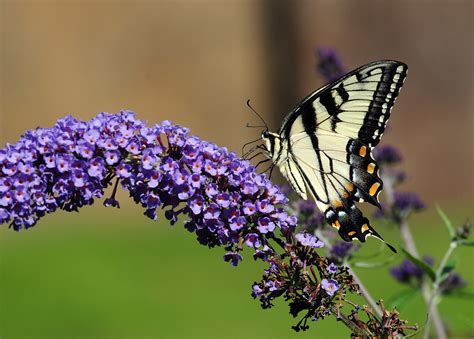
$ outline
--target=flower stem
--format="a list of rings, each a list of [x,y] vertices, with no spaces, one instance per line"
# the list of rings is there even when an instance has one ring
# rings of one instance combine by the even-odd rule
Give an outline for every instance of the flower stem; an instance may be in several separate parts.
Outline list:
[[[439,292],[440,283],[442,273],[445,266],[449,258],[457,246],[457,241],[452,241],[441,262],[436,272],[436,277],[435,282],[432,289],[428,305],[429,310],[428,315],[426,322],[426,326],[423,337],[426,339],[429,338],[429,332],[430,324],[434,314],[433,309],[436,309],[436,304],[435,299]]]
[[[421,289],[423,298],[428,310],[428,316],[426,324],[425,335],[429,334],[430,323],[429,320],[432,320],[438,339],[446,339],[447,337],[445,328],[440,314],[436,304],[431,302],[432,294],[433,293],[429,285],[429,281],[424,277],[421,284]],[[409,253],[418,258],[420,257],[407,220],[404,217],[399,224],[403,240],[406,248]],[[386,176],[382,173],[381,177],[384,183],[385,196],[388,204],[392,209],[394,202],[394,183],[389,176]]]
[[[368,329],[364,329],[358,326],[355,322],[351,321],[348,317],[341,313],[339,309],[335,306],[331,306],[331,312],[347,326],[355,335],[360,336],[364,338],[369,337],[373,337],[373,335]]]
[[[354,280],[358,285],[359,286],[359,290],[364,298],[365,298],[368,304],[370,305],[377,315],[377,316],[382,317],[382,311],[365,286],[360,279],[356,274],[352,268],[349,263],[346,263],[347,268],[348,266],[349,272],[352,276]]]
[[[347,267],[355,282],[358,284],[360,293],[375,312],[379,317],[382,317],[382,312],[380,308],[377,304],[375,300],[371,295],[365,286],[357,275],[354,271],[349,262],[345,261],[344,264]],[[327,248],[330,248],[330,244],[329,242],[324,236],[321,232],[316,231],[317,234],[316,234],[319,239],[324,243]]]

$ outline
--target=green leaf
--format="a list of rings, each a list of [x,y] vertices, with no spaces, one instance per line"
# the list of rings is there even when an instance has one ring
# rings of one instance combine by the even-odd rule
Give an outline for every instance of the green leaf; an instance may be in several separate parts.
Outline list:
[[[364,268],[376,268],[383,267],[387,265],[391,262],[395,260],[396,256],[392,256],[387,259],[381,262],[363,262],[355,261],[351,262],[351,264],[353,267]]]
[[[427,264],[421,260],[415,257],[411,254],[404,248],[402,248],[402,252],[406,255],[408,259],[416,265],[423,269],[434,283],[436,277],[436,275],[432,268]]]
[[[442,271],[440,276],[439,283],[443,282],[453,270],[454,270],[458,263],[458,258],[452,258],[442,269]]]
[[[450,298],[469,299],[474,300],[474,294],[473,292],[458,290],[451,292],[443,295],[443,298]]]
[[[421,291],[420,289],[408,289],[410,290],[405,290],[395,294],[388,298],[388,299],[385,304],[387,309],[393,309],[395,306],[400,312],[408,303],[408,302],[412,300],[419,295],[420,295]]]
[[[447,216],[438,205],[436,205],[436,209],[438,213],[443,221],[446,227],[451,238],[451,239],[455,239],[456,236],[455,231],[453,227],[451,222]]]

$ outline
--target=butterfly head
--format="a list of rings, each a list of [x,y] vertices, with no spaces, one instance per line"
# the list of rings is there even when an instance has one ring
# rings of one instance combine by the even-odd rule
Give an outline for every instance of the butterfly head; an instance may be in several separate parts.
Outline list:
[[[278,134],[271,132],[267,129],[263,130],[265,131],[262,131],[261,137],[264,142],[265,142],[262,146],[263,149],[266,154],[269,158],[273,158],[279,153],[280,147],[280,138]]]

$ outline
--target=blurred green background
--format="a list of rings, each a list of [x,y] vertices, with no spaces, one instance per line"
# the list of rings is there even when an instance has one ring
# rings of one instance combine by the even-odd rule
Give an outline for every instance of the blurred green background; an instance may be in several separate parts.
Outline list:
[[[397,59],[409,64],[409,76],[389,122],[390,130],[383,139],[402,149],[409,178],[402,189],[418,192],[430,209],[411,220],[420,253],[433,255],[439,261],[447,246],[447,234],[433,207],[438,202],[457,225],[473,215],[474,196],[473,121],[473,1],[467,1],[327,1],[111,1],[22,1],[0,0],[0,145],[17,140],[26,129],[50,126],[67,113],[87,120],[101,111],[133,110],[150,124],[168,119],[191,128],[193,134],[238,151],[243,143],[258,137],[259,131],[244,126],[256,118],[244,104],[248,98],[274,129],[299,100],[324,82],[315,74],[315,46],[336,47],[349,69],[377,59]],[[163,221],[151,222],[122,194],[120,210],[103,208],[100,203],[77,214],[56,213],[41,220],[37,227],[17,234],[3,225],[0,230],[0,338],[280,338],[295,337],[330,338],[347,336],[348,331],[331,319],[318,322],[305,333],[293,333],[287,307],[281,304],[270,310],[263,310],[250,296],[250,283],[259,279],[263,267],[247,256],[237,269],[222,261],[222,249],[207,250],[179,225],[170,227]],[[451,298],[442,302],[441,311],[451,333],[458,337],[473,337],[474,307],[471,299]],[[375,298],[386,298],[404,289],[388,275],[388,268],[357,271]],[[466,291],[474,293],[473,253],[464,248],[455,253],[461,258],[459,272],[471,283]],[[423,324],[426,312],[420,299],[416,299],[402,310],[402,318]],[[396,230],[373,223],[393,245],[401,245]],[[370,240],[360,253],[367,256],[378,249],[379,244]]]
[[[250,297],[251,283],[260,279],[264,265],[254,262],[249,252],[237,268],[222,261],[223,249],[210,249],[200,245],[181,225],[170,226],[164,221],[155,223],[146,219],[139,208],[117,210],[96,206],[73,214],[59,213],[48,217],[36,227],[26,232],[17,233],[4,229],[1,234],[0,253],[0,324],[1,338],[124,338],[347,338],[349,334],[346,328],[331,318],[313,324],[307,332],[294,333],[290,327],[296,323],[288,313],[288,307],[279,301],[273,309],[264,310]],[[447,232],[438,217],[431,212],[426,212],[412,219],[413,230],[421,253],[429,253],[439,262],[448,245]],[[444,320],[453,337],[472,337],[474,313],[472,299],[452,297],[443,299],[440,309]],[[407,289],[391,279],[387,269],[399,259],[387,267],[375,269],[357,269],[357,273],[375,298],[387,298]],[[458,271],[471,283],[465,290],[473,296],[472,248],[460,248],[454,255],[460,259]],[[401,308],[401,318],[423,325],[426,315],[421,297],[417,297]],[[401,244],[395,230],[378,225],[378,229],[398,248]],[[366,256],[378,251],[379,242],[369,241],[357,255]],[[455,224],[461,223],[468,209],[448,208]],[[373,262],[381,261],[392,255],[387,251]]]

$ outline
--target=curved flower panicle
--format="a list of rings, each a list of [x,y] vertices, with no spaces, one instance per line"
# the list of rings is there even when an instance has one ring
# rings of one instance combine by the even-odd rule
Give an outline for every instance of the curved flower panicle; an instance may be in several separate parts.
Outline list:
[[[317,71],[329,82],[333,81],[344,75],[346,72],[342,62],[339,56],[333,48],[327,48],[320,47],[316,49],[316,54],[318,58]]]
[[[158,208],[165,209],[165,216],[173,225],[180,215],[188,216],[184,226],[191,232],[195,232],[199,241],[209,247],[223,246],[229,251],[223,258],[235,265],[242,259],[239,252],[244,244],[258,251],[277,231],[284,236],[292,234],[296,224],[296,218],[288,215],[279,205],[287,204],[287,200],[278,187],[273,185],[264,174],[258,174],[248,160],[239,159],[233,152],[190,135],[188,129],[167,121],[149,127],[142,121],[136,119],[133,112],[123,111],[117,114],[101,113],[88,122],[76,120],[70,116],[59,120],[53,128],[39,128],[25,133],[16,144],[10,144],[0,150],[0,224],[9,223],[16,230],[33,226],[41,217],[58,209],[75,212],[81,207],[92,204],[96,198],[102,198],[106,188],[116,180],[112,195],[104,201],[105,206],[120,206],[114,196],[119,182],[129,192],[134,201],[145,209],[144,215],[156,221]]]
[[[440,289],[443,294],[448,294],[453,293],[453,291],[466,287],[468,283],[459,273],[455,272],[451,272],[440,285]]]
[[[400,282],[405,283],[415,283],[415,285],[421,284],[421,280],[425,273],[424,273],[423,269],[406,258],[399,266],[391,267],[390,272],[395,279]],[[428,256],[424,256],[422,260],[430,266],[432,266],[434,262],[432,257]]]
[[[418,212],[426,208],[425,204],[423,202],[416,193],[410,192],[394,192],[393,197],[393,201],[391,205],[384,203],[381,204],[381,209],[375,211],[374,217],[379,218],[384,218],[393,219],[396,221],[402,220],[405,217],[412,212]]]
[[[359,247],[353,243],[352,242],[348,242],[337,240],[328,251],[328,257],[333,261],[337,263],[342,263],[348,258],[352,255],[353,252],[357,251]]]
[[[375,159],[381,166],[386,165],[390,165],[395,164],[400,162],[404,159],[403,158],[399,150],[393,146],[389,145],[379,145],[378,147],[374,148],[373,153],[373,155]]]

